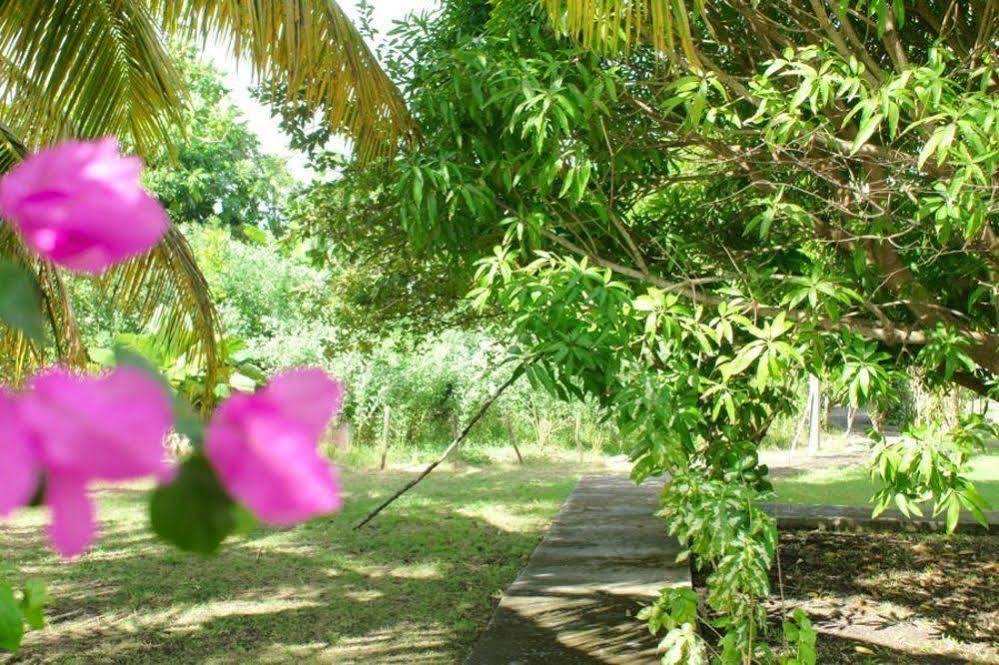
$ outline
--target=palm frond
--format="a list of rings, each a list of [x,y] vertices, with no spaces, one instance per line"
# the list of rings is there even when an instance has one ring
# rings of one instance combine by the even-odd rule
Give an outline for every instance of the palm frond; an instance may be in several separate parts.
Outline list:
[[[84,361],[83,349],[73,313],[68,292],[62,278],[56,270],[30,253],[20,240],[7,225],[0,225],[0,258],[22,266],[35,276],[42,292],[45,313],[51,325],[57,359],[71,366],[81,366]],[[16,330],[0,324],[0,375],[18,384],[32,369],[46,364],[46,349]]]
[[[159,244],[146,254],[131,260],[109,271],[99,282],[105,297],[111,298],[121,311],[134,314],[144,321],[165,350],[176,355],[187,354],[188,361],[205,367],[204,393],[200,403],[207,409],[214,401],[213,391],[222,371],[220,343],[222,334],[220,321],[211,296],[209,287],[185,238],[175,227],[171,227]]]
[[[111,134],[132,140],[140,153],[152,154],[157,148],[172,141],[182,105],[182,85],[159,38],[158,26],[143,0],[62,0],[58,1],[10,0],[0,3],[0,96],[8,125],[33,147],[70,135],[86,138]]]
[[[304,102],[311,110],[321,114],[333,129],[346,133],[353,140],[356,153],[363,160],[391,152],[400,142],[413,136],[416,130],[400,92],[387,76],[355,27],[334,0],[153,0],[149,0],[166,31],[204,39],[218,39],[238,57],[246,57],[250,62],[258,79],[284,88],[290,101]]]
[[[671,60],[676,59],[680,53],[692,64],[696,65],[698,61],[691,25],[692,18],[705,16],[705,0],[683,0],[542,0],[555,25],[590,48],[603,51],[626,49],[635,44],[644,43]]]
[[[213,401],[213,389],[220,371],[221,359],[218,341],[221,337],[221,327],[207,284],[185,239],[172,227],[162,241],[150,252],[115,268],[98,280],[102,292],[123,310],[135,314],[155,331],[161,343],[171,352],[188,353],[191,361],[205,366],[206,376],[202,406],[209,408]],[[58,360],[70,366],[82,367],[86,360],[68,292],[58,271],[31,253],[7,224],[0,224],[0,257],[24,266],[35,274],[43,295],[46,314],[52,328],[55,350]],[[16,384],[35,368],[46,364],[45,349],[34,343],[16,330],[0,325],[0,375]],[[0,174],[26,156],[29,152],[20,136],[0,120]]]

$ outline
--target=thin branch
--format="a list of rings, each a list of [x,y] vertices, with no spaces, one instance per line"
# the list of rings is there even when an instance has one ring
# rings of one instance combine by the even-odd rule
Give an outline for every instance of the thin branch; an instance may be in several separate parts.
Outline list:
[[[435,461],[429,465],[417,476],[408,482],[371,512],[353,528],[356,530],[362,528],[381,512],[405,493],[414,487],[450,456],[466,437],[474,426],[495,402],[523,373],[531,361],[527,360],[520,364],[512,373],[510,377],[493,392],[450,444],[443,454]]]

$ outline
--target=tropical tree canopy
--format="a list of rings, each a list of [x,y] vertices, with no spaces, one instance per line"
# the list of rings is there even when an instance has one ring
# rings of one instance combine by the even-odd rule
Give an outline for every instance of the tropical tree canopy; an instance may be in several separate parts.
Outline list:
[[[281,85],[287,99],[299,102],[336,131],[349,135],[361,160],[391,153],[400,142],[414,133],[400,95],[341,9],[333,0],[297,0],[293,2],[244,2],[66,0],[40,3],[33,0],[0,2],[0,135],[0,168],[7,169],[28,151],[67,137],[117,136],[141,155],[152,156],[177,144],[188,93],[163,41],[173,37],[221,42],[237,57],[248,60],[261,81]],[[121,306],[139,313],[153,325],[169,347],[189,349],[207,364],[209,380],[218,370],[218,322],[205,283],[182,236],[173,230],[152,252],[111,271],[101,280]],[[0,256],[13,263],[30,266],[43,290],[59,356],[70,363],[82,362],[82,354],[60,274],[25,253],[18,238],[6,226],[0,227]],[[46,349],[7,329],[1,338],[4,371],[21,377],[25,368],[42,361]]]
[[[197,52],[191,47],[177,44],[169,49],[189,93],[189,104],[183,115],[181,130],[183,138],[175,147],[173,155],[162,149],[145,173],[144,181],[169,213],[174,223],[191,222],[201,224],[215,221],[240,231],[246,224],[279,233],[285,208],[294,183],[283,158],[263,153],[259,140],[246,123],[245,119],[229,98],[222,72],[197,60]]]
[[[451,0],[435,18],[413,20],[396,31],[394,71],[403,72],[408,104],[426,137],[418,148],[394,163],[403,222],[413,242],[479,258],[475,304],[505,313],[512,346],[530,362],[530,376],[558,395],[599,399],[633,440],[634,477],[671,473],[662,513],[693,559],[710,572],[708,604],[724,634],[721,658],[730,663],[766,657],[762,608],[775,542],[774,521],[761,509],[770,487],[755,450],[775,418],[789,411],[796,386],[808,374],[822,375],[846,403],[876,407],[892,403],[894,380],[913,373],[923,383],[993,394],[999,369],[997,167],[999,152],[995,3],[983,2],[698,2],[558,2]],[[975,415],[956,424],[925,423],[894,443],[881,440],[875,449],[876,506],[918,511],[925,501],[953,527],[962,507],[980,516],[984,503],[962,473],[962,464],[995,430]],[[653,630],[668,629],[676,662],[699,650],[670,607],[687,606],[667,594],[648,619]]]

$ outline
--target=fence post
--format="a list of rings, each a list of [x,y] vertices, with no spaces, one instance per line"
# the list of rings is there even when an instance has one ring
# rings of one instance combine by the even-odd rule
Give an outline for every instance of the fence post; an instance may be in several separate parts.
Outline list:
[[[384,470],[386,465],[387,455],[390,437],[391,417],[391,408],[387,403],[384,407],[384,413],[381,448],[380,466],[380,470]]]
[[[821,386],[819,378],[814,375],[809,375],[809,405],[810,409],[809,438],[808,450],[809,454],[813,454],[819,451],[820,445],[821,413]]]
[[[580,429],[581,429],[581,416],[578,410],[575,414],[574,431],[574,439],[579,455],[579,460],[581,464],[584,460],[584,453],[582,445]]]
[[[523,465],[523,459],[516,442],[516,439],[511,418],[510,419],[509,413],[504,413],[504,419],[510,444],[513,448],[516,454],[519,464]]]

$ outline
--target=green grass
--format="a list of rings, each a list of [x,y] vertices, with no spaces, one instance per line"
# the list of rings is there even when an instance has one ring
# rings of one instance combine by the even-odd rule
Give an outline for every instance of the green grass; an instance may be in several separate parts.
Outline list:
[[[778,502],[788,503],[855,505],[867,504],[875,488],[864,468],[853,467],[849,468],[809,470],[790,477],[774,479]],[[982,496],[995,509],[999,509],[999,455],[983,455],[973,459],[969,476]]]
[[[228,543],[219,555],[207,558],[180,553],[156,542],[148,532],[145,488],[105,490],[99,493],[102,539],[93,551],[75,562],[61,562],[46,549],[40,528],[46,519],[42,510],[24,511],[0,530],[0,559],[50,583],[49,627],[28,634],[22,658],[27,662],[232,663],[243,662],[440,663],[459,662],[488,619],[496,600],[517,574],[582,471],[593,471],[599,464],[581,465],[567,457],[561,460],[529,459],[523,467],[500,462],[477,468],[463,463],[439,470],[362,531],[351,530],[356,521],[412,475],[411,470],[345,471],[346,507],[342,513],[288,530],[263,529]]]

